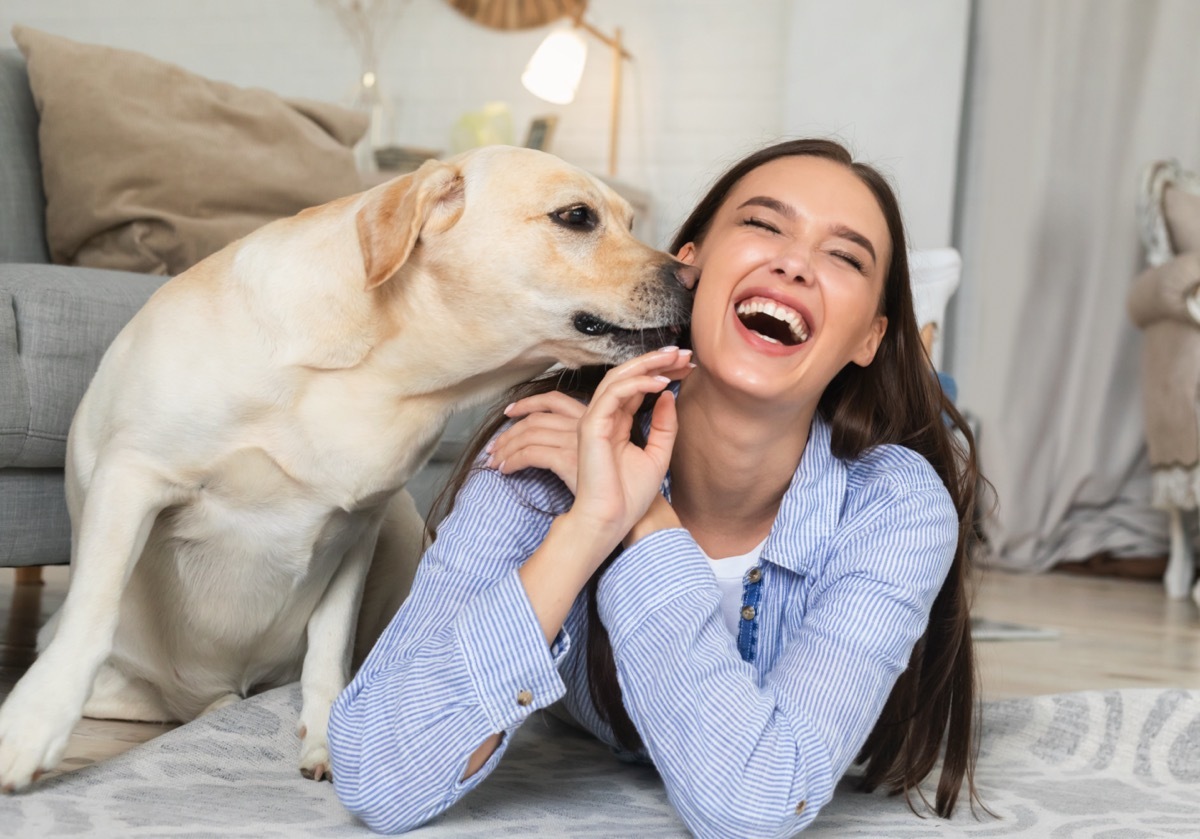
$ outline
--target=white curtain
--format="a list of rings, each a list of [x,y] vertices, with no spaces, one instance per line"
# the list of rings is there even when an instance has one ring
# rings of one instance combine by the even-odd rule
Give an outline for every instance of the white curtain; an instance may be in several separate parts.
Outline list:
[[[1135,215],[1139,172],[1149,160],[1176,157],[1191,169],[1200,163],[1200,2],[1189,0],[977,0],[965,110],[958,245],[963,255],[963,283],[952,308],[949,364],[960,385],[960,403],[979,418],[983,469],[996,488],[997,509],[985,525],[995,564],[1029,572],[1102,553],[1123,557],[1166,554],[1166,516],[1151,508],[1139,387],[1139,335],[1126,314],[1126,293],[1143,264]]]

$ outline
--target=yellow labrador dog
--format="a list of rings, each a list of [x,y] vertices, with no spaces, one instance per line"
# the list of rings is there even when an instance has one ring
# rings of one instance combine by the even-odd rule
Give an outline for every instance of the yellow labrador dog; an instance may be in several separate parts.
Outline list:
[[[551,366],[619,362],[667,342],[687,319],[696,272],[633,239],[630,207],[601,182],[545,153],[493,146],[443,162],[428,162],[416,173],[266,226],[165,284],[121,332],[103,359],[73,421],[68,442],[67,493],[73,529],[72,579],[66,602],[43,632],[44,650],[0,710],[0,787],[14,791],[57,764],[80,714],[117,719],[188,720],[257,691],[301,678],[300,769],[309,778],[327,775],[326,727],[331,703],[347,681],[357,627],[361,646],[379,633],[411,580],[420,550],[422,521],[403,486],[427,459],[452,411],[490,398]]]

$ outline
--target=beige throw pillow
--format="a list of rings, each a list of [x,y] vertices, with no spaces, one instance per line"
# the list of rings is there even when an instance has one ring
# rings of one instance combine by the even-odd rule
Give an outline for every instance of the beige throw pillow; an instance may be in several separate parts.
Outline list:
[[[83,44],[18,25],[12,35],[27,61],[31,88],[40,116],[39,139],[47,206],[46,223],[48,244],[53,262],[161,274],[176,274],[269,221],[362,189],[351,149],[368,127],[365,115],[333,105],[283,99],[271,92],[209,80],[147,56],[114,48]]]

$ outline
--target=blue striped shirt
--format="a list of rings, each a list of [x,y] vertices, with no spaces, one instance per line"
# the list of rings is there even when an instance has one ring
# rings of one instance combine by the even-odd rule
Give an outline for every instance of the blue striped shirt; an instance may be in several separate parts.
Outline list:
[[[609,631],[624,703],[680,817],[697,837],[792,836],[812,821],[866,740],[928,619],[929,611],[953,559],[959,524],[951,498],[930,464],[908,448],[882,445],[850,463],[831,455],[829,427],[818,418],[756,568],[747,571],[747,605],[738,639],[731,636],[720,613],[720,592],[702,551],[683,528],[654,532],[623,552],[604,575],[597,594],[600,617]],[[420,566],[411,594],[333,709],[328,732],[335,788],[343,804],[376,831],[395,833],[415,828],[445,810],[487,777],[503,756],[512,735],[530,714],[560,699],[579,722],[615,749],[616,738],[591,705],[586,676],[586,596],[577,598],[556,641],[549,648],[516,571],[544,539],[555,513],[570,508],[571,494],[549,471],[529,470],[509,476],[481,467],[469,478]],[[483,768],[463,781],[468,758],[492,733],[506,734]]]

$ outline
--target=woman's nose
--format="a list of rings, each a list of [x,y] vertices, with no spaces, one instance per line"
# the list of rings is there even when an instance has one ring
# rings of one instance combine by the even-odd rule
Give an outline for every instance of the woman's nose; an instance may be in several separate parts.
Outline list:
[[[782,248],[773,256],[770,266],[772,272],[785,279],[804,283],[811,281],[811,262],[807,248],[803,247],[797,243],[792,243]]]

